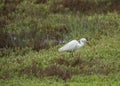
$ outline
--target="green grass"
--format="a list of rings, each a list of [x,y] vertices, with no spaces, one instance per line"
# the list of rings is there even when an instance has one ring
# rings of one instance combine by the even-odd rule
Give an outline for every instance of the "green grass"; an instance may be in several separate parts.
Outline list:
[[[84,13],[80,12],[73,13],[72,9],[65,8],[61,4],[54,0],[48,0],[48,3],[37,4],[31,3],[33,1],[23,1],[16,7],[16,11],[8,14],[8,18],[11,20],[6,20],[7,24],[4,29],[10,34],[17,35],[20,40],[18,40],[18,45],[25,46],[29,46],[28,48],[24,48],[20,49],[19,47],[15,47],[15,49],[10,49],[5,48],[0,50],[0,86],[119,86],[120,84],[120,27],[120,15],[115,12],[113,13],[105,12],[105,14],[95,14],[91,15],[91,13],[88,15],[84,15]],[[90,45],[87,45],[80,49],[74,52],[74,56],[67,52],[60,53],[57,49],[64,45],[62,44],[56,46],[52,46],[52,39],[63,39],[66,43],[73,39],[77,39],[78,40],[84,36],[89,41]],[[32,50],[33,46],[40,47],[39,46],[43,40],[41,39],[46,39],[47,37],[50,38],[51,42],[47,44],[49,44],[50,49],[43,49],[39,51]],[[99,5],[100,0],[95,0]],[[74,3],[68,3],[72,5],[77,1],[73,1]],[[67,5],[66,1],[62,4]],[[111,1],[108,5],[112,3]],[[2,19],[5,17],[1,17]],[[35,28],[35,32],[34,29],[32,29]]]
[[[42,80],[37,78],[31,77],[33,78],[27,78],[23,77],[21,78],[17,78],[9,79],[5,81],[1,81],[1,86],[12,86],[10,85],[17,86],[48,86],[46,85],[53,86],[57,86],[55,85],[60,86],[67,86],[65,85],[72,86],[79,85],[79,86],[83,85],[81,86],[110,86],[110,85],[114,86],[118,86],[120,85],[120,81],[118,80],[120,80],[119,76],[107,76],[97,75],[93,75],[91,76],[76,76],[72,78],[73,79],[66,81],[68,82],[65,82],[61,80],[57,80],[56,82],[56,80],[52,80],[48,78],[42,79]]]
[[[51,48],[48,50],[42,50],[38,52],[30,50],[27,54],[22,56],[20,55],[16,55],[15,53],[11,53],[11,55],[7,57],[4,57],[0,58],[0,67],[1,71],[0,72],[0,76],[4,76],[5,78],[0,80],[1,86],[9,86],[13,85],[18,86],[45,86],[49,85],[54,86],[58,85],[59,86],[66,86],[64,85],[73,86],[77,85],[88,86],[110,86],[108,85],[116,86],[120,85],[120,77],[119,79],[120,71],[119,67],[120,65],[120,48],[119,44],[120,44],[119,34],[111,38],[109,37],[104,37],[100,40],[94,40],[99,42],[96,42],[95,47],[93,44],[90,46],[86,45],[85,47],[80,50],[79,50],[74,53],[74,57],[70,57],[69,53],[60,53],[56,50],[61,46],[58,46]],[[81,69],[79,69],[79,65],[74,66],[76,67],[70,66],[72,65],[66,66],[65,64],[61,64],[63,65],[57,63],[57,59],[63,58],[64,60],[71,61],[71,63],[75,61],[76,58],[79,58],[79,56],[81,60],[85,62],[90,62],[90,59],[93,59],[93,61],[97,61],[99,63],[96,63],[92,66],[94,70],[92,70],[93,73],[88,74],[90,70],[91,72],[91,68],[86,64],[82,67],[86,67],[86,69],[84,68],[81,70],[84,70],[85,71],[81,73],[83,74],[74,75],[73,73],[72,77],[65,82],[65,81],[58,77],[57,76],[53,77],[48,76],[43,78],[37,77],[31,74],[30,76],[26,75],[21,75],[23,76],[19,77],[18,76],[19,71],[31,65],[33,65],[33,62],[36,62],[39,67],[47,68],[50,64],[51,66],[51,61],[55,60],[56,61],[56,65],[60,65],[62,67],[66,67],[69,69],[76,71],[80,71]],[[104,64],[106,68],[105,69],[109,71],[107,76],[106,74],[105,74],[103,69],[102,68],[100,69],[99,67],[103,66],[103,64]],[[103,70],[103,73],[97,73],[94,71],[97,71],[98,68],[98,71],[102,71]],[[10,78],[8,75],[8,78],[6,74],[10,75]],[[35,74],[32,72],[31,72],[31,73]],[[72,62],[71,60],[72,58]]]
[[[119,14],[115,13],[109,13],[104,15],[100,15],[96,14],[91,16],[78,15],[68,14],[70,15],[55,14],[49,15],[46,21],[49,25],[49,22],[54,24],[56,20],[57,22],[61,24],[63,17],[66,26],[69,28],[69,33],[68,33],[64,35],[66,43],[67,41],[74,39],[78,39],[78,40],[83,37],[87,38],[90,44],[85,46],[79,50],[75,51],[73,57],[68,53],[66,52],[62,53],[58,52],[58,48],[59,48],[63,45],[58,45],[50,48],[41,50],[38,52],[31,49],[27,48],[20,49],[16,48],[15,51],[11,49],[7,49],[3,50],[7,53],[0,57],[0,85],[3,86],[45,86],[49,85],[54,86],[58,85],[59,86],[75,86],[79,85],[86,86],[119,86],[120,84],[120,48],[120,18]],[[6,52],[10,51],[10,53],[9,54]],[[60,17],[62,19],[59,21]]]

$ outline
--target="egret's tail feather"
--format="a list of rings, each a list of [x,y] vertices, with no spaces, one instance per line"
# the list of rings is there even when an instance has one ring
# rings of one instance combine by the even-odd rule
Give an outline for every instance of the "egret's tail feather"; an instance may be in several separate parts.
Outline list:
[[[61,52],[61,49],[58,49],[59,52]]]
[[[62,48],[59,48],[58,51],[61,52],[63,51]]]

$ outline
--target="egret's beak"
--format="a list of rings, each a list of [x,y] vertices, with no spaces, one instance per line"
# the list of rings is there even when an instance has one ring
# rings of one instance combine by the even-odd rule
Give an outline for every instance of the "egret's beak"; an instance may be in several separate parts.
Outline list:
[[[86,42],[90,47],[90,44],[87,40]]]

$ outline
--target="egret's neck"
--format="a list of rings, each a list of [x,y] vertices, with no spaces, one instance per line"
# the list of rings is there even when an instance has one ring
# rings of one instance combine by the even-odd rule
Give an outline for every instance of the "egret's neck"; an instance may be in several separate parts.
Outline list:
[[[81,46],[82,45],[86,44],[84,42],[80,42]]]
[[[80,40],[79,48],[83,46],[84,46],[84,42],[81,42]]]

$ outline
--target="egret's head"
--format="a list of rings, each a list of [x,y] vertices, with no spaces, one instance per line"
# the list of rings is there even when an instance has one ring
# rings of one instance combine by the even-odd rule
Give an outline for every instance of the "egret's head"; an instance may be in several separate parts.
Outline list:
[[[81,37],[80,42],[85,43],[87,42],[86,38],[82,38]]]

